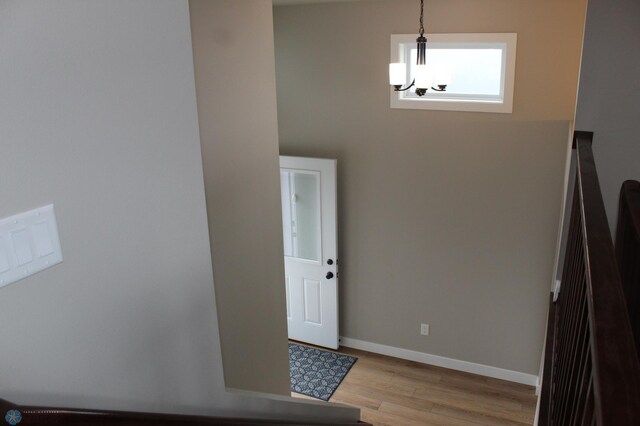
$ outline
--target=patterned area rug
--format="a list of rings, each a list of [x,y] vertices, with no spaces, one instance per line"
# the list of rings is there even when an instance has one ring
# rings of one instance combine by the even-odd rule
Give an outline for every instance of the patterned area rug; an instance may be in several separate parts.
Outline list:
[[[295,344],[289,342],[290,374],[291,388],[293,392],[328,401],[334,392],[356,361],[356,357],[336,353]]]

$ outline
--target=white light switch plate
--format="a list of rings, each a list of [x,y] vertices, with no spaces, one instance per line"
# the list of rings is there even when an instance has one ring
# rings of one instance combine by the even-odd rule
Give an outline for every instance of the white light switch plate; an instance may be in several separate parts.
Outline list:
[[[0,219],[0,288],[46,269],[63,261],[54,209],[53,204],[44,207],[25,212],[8,218]]]

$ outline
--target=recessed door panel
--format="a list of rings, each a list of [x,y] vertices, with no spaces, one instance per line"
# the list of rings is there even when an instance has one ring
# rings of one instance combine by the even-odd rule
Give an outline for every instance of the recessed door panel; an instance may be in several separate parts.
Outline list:
[[[304,297],[304,322],[317,325],[322,325],[322,303],[320,282],[315,280],[304,279],[303,283]]]

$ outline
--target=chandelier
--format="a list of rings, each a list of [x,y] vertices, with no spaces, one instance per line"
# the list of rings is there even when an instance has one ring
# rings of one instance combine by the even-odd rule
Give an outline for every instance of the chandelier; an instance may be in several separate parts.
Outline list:
[[[389,68],[389,77],[390,83],[394,88],[394,92],[399,92],[406,91],[415,86],[415,93],[419,96],[424,96],[428,89],[438,92],[442,92],[446,91],[447,84],[438,84],[437,87],[432,87],[433,73],[426,65],[426,46],[427,40],[424,36],[424,0],[420,0],[420,21],[419,36],[416,40],[417,44],[417,63],[414,70],[414,79],[410,85],[405,88],[401,87],[407,84],[407,67],[405,63],[390,63]]]

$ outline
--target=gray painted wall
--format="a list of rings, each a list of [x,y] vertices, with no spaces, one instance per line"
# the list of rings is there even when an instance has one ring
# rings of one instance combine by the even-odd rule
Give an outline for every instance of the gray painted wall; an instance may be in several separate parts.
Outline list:
[[[593,149],[611,232],[615,234],[617,219],[619,190],[624,180],[633,179],[640,180],[640,137],[638,131],[638,122],[640,115],[634,95],[640,93],[640,24],[640,2],[633,0],[589,0],[588,6],[576,117],[576,129],[595,132]]]
[[[56,206],[64,263],[0,290],[0,397],[17,403],[52,406],[295,419],[303,422],[359,419],[359,410],[276,396],[225,392],[208,234],[188,6],[187,0],[81,0],[37,1],[3,0],[0,9],[0,218],[54,202]],[[217,18],[238,22],[237,9],[219,8]],[[263,6],[253,1],[243,16],[266,13]],[[253,35],[271,37],[271,28],[254,26]],[[271,97],[271,126],[275,130],[275,100]],[[277,172],[277,153],[265,160]],[[232,120],[227,130],[232,135],[238,125]],[[246,31],[240,24],[229,35]],[[227,126],[222,117],[216,122],[221,129]],[[233,156],[222,150],[219,154],[233,161]],[[245,156],[257,158],[260,153],[247,152]],[[251,335],[238,335],[237,339],[253,339]],[[246,239],[244,245],[253,247],[254,241]]]
[[[290,394],[280,193],[272,9],[270,2],[262,0],[243,1],[231,0],[216,1],[191,0],[191,11],[197,94],[206,194],[223,359],[227,387]]]
[[[0,218],[50,203],[55,204],[64,259],[60,265],[0,290],[0,396],[18,402],[141,410],[182,411],[204,406],[223,388],[217,334],[194,86],[188,11],[186,1],[38,2],[4,1],[0,4],[0,142]]]
[[[582,0],[537,2],[433,0],[426,5],[426,32],[518,32],[518,43],[514,111],[513,115],[389,109],[388,71],[390,34],[416,32],[418,9],[415,1],[379,1],[278,7],[274,8],[279,125],[281,154],[337,158],[339,166],[339,216],[341,327],[342,336],[538,375],[561,205],[569,121],[573,119],[584,10]],[[421,321],[432,325],[429,338],[418,335]]]

